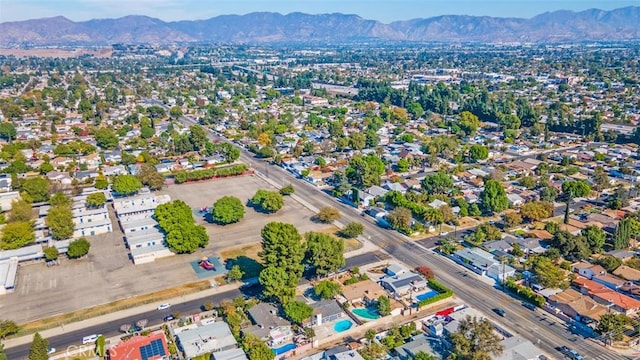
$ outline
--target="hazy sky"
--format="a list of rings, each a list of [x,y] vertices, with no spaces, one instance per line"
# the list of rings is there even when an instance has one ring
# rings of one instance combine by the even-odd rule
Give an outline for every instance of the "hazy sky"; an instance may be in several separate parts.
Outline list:
[[[578,11],[593,8],[606,10],[633,5],[640,5],[640,1],[610,0],[494,0],[353,0],[0,0],[0,22],[21,20],[62,15],[74,21],[96,18],[109,18],[135,14],[156,17],[166,21],[177,20],[203,19],[226,14],[243,14],[259,11],[279,12],[284,14],[292,12],[302,12],[315,14],[337,12],[360,15],[365,18],[379,20],[383,22],[449,14],[472,15],[485,15],[503,17],[521,17],[528,18],[540,13],[562,9]]]

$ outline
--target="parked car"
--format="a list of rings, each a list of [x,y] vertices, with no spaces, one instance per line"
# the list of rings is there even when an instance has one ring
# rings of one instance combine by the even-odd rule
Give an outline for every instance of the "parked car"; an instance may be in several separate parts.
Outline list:
[[[99,335],[97,334],[93,334],[88,336],[83,337],[82,342],[83,346],[84,345],[91,343],[94,343],[97,339]]]
[[[47,353],[49,355],[54,354],[56,351],[56,349],[52,347],[49,347]]]
[[[164,304],[160,304],[157,308],[157,310],[164,310],[168,309],[171,305],[168,303],[162,303]]]
[[[522,305],[527,308],[531,310],[535,311],[536,307],[537,306],[532,303],[528,302],[523,302]]]
[[[170,321],[175,319],[176,318],[172,315],[168,315],[164,317],[164,320],[165,322]]]
[[[565,357],[566,357],[573,360],[584,360],[584,357],[581,355],[576,351],[566,346],[561,346],[557,348]]]
[[[504,309],[500,308],[494,308],[493,311],[499,315],[503,317],[506,317],[506,311]]]

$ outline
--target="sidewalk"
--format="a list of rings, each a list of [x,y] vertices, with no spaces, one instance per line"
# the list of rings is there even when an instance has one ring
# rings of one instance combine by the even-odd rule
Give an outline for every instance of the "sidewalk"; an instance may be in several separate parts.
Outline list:
[[[69,324],[60,326],[39,332],[43,338],[51,338],[68,332],[72,332],[96,325],[106,323],[138,314],[155,310],[161,302],[150,303],[135,307],[111,313]],[[219,286],[198,292],[167,300],[163,300],[162,302],[168,302],[173,304],[177,304],[206,298],[213,295],[239,288],[246,283],[237,281],[236,283]],[[3,341],[5,348],[9,348],[31,343],[33,339],[33,334],[29,334],[21,337],[7,339]]]

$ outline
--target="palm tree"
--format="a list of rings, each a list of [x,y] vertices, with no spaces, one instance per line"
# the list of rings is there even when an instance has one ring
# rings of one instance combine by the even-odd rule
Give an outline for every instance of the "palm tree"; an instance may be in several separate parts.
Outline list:
[[[483,318],[472,317],[468,315],[466,318],[460,321],[457,332],[451,334],[450,339],[453,346],[452,352],[456,355],[456,360],[489,360],[502,354],[504,347],[500,342],[500,337],[495,333],[492,325],[487,319]]]

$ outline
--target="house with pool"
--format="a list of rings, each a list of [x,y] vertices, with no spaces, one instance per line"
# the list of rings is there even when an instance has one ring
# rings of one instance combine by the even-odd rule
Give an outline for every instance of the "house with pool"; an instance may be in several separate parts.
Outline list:
[[[346,285],[342,287],[342,295],[349,304],[354,307],[365,307],[373,305],[381,295],[387,295],[386,291],[380,285],[369,279],[352,284]]]
[[[386,275],[379,279],[379,284],[394,297],[399,300],[409,294],[417,294],[427,289],[427,280],[419,274],[413,272],[399,265],[393,264],[386,268]]]
[[[312,327],[317,326],[337,320],[344,318],[346,315],[343,310],[340,306],[336,301],[332,299],[323,300],[309,304],[313,308],[313,313],[310,318],[303,322],[303,327]]]
[[[293,335],[292,326],[290,322],[279,316],[278,309],[275,305],[267,303],[259,303],[248,310],[249,316],[254,325],[253,325],[242,330],[243,332],[252,334],[259,338],[272,348],[276,348],[284,344],[292,343]]]

